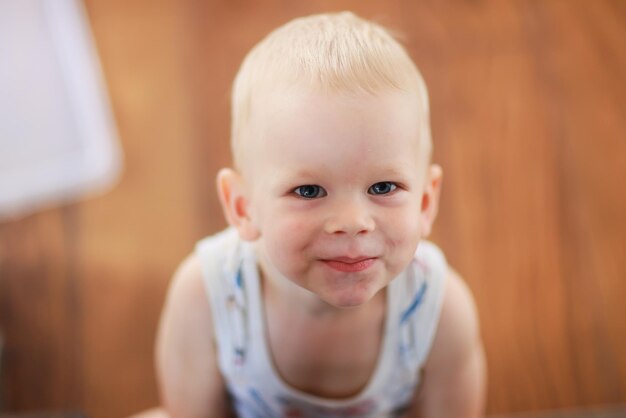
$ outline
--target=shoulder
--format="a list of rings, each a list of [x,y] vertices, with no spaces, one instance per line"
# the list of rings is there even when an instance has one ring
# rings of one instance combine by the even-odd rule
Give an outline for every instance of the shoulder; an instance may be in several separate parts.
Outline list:
[[[196,244],[195,251],[185,258],[178,267],[172,278],[162,312],[157,345],[157,358],[160,363],[173,362],[172,358],[182,358],[179,356],[198,354],[199,360],[207,358],[206,353],[211,354],[215,352],[214,343],[214,312],[212,304],[212,298],[220,289],[215,287],[219,282],[224,264],[234,248],[238,244],[236,230],[229,228],[221,232],[203,239]]]
[[[163,309],[160,324],[157,349],[157,357],[160,362],[169,362],[171,357],[175,357],[183,353],[190,354],[194,351],[205,349],[212,344],[212,323],[209,302],[203,282],[201,266],[197,255],[192,254],[181,263],[174,275],[171,282]]]
[[[433,346],[424,368],[424,380],[423,385],[416,399],[416,408],[420,411],[419,416],[466,417],[478,417],[483,415],[486,389],[486,365],[484,352],[481,340],[478,316],[472,295],[468,287],[456,272],[449,268],[447,276],[445,293],[440,320]]]
[[[217,354],[214,343],[212,319],[209,299],[203,281],[201,262],[196,254],[192,254],[182,262],[173,277],[163,310],[157,338],[156,357],[158,380],[163,403],[170,413],[203,415],[212,410],[223,411],[226,407],[223,382],[217,364]],[[211,404],[211,410],[206,408]]]
[[[203,274],[200,260],[197,254],[192,253],[180,264],[173,276],[168,292],[164,308],[164,313],[177,313],[186,317],[202,315],[204,317],[210,313],[207,295],[203,281]]]
[[[480,324],[477,310],[471,290],[459,274],[450,267],[447,267],[445,285],[439,323],[432,349],[426,364],[426,369],[438,369],[446,365],[450,365],[452,361],[462,362],[467,355],[481,345],[480,338]]]

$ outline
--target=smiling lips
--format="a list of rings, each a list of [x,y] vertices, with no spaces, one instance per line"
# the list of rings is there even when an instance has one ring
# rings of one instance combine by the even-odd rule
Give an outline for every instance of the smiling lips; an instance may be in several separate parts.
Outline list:
[[[338,271],[350,273],[351,272],[359,272],[365,270],[374,264],[377,258],[373,257],[364,257],[354,258],[341,257],[337,258],[320,260],[324,263],[331,268]]]

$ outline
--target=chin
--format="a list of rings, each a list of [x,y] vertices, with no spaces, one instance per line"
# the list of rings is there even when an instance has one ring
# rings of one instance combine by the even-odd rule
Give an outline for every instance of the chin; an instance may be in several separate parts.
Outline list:
[[[381,289],[379,286],[374,287],[370,282],[369,286],[360,284],[361,285],[354,286],[339,290],[331,290],[320,296],[325,302],[334,307],[339,308],[351,308],[363,305],[370,301]]]

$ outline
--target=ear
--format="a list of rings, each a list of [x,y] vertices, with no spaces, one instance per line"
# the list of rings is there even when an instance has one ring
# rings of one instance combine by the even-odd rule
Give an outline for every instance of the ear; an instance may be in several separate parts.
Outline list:
[[[247,241],[254,241],[260,237],[260,232],[251,220],[250,211],[250,202],[243,179],[240,174],[233,170],[228,168],[224,168],[219,171],[217,177],[217,188],[220,201],[224,214],[229,224],[237,229],[241,238]]]
[[[431,232],[433,224],[438,212],[440,194],[442,179],[442,170],[440,166],[434,164],[429,166],[426,176],[426,182],[422,197],[420,217],[422,238],[426,238]]]

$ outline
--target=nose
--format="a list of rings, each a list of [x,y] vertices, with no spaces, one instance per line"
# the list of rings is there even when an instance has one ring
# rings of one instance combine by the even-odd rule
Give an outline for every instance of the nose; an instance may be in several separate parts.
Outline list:
[[[373,231],[375,227],[375,222],[367,207],[367,203],[358,201],[348,201],[344,200],[330,209],[329,215],[325,223],[325,232],[331,234],[345,234],[350,236],[354,236]]]

